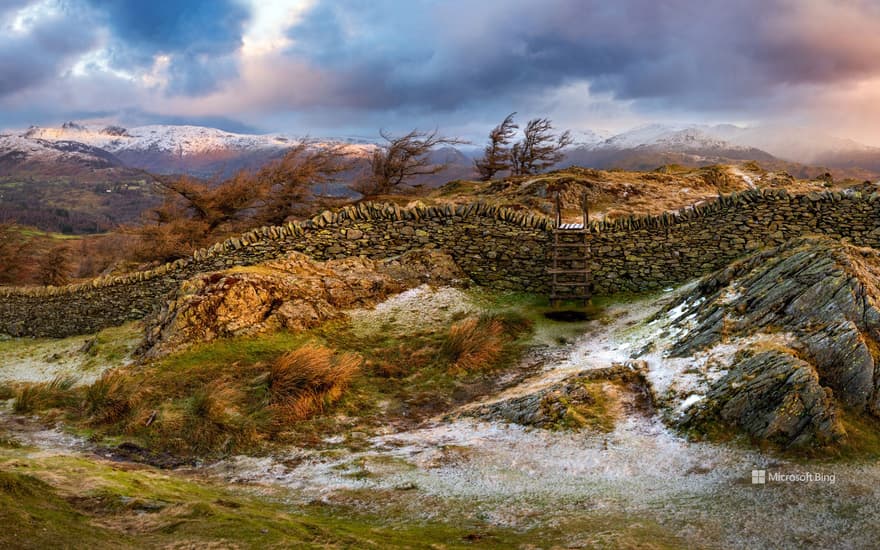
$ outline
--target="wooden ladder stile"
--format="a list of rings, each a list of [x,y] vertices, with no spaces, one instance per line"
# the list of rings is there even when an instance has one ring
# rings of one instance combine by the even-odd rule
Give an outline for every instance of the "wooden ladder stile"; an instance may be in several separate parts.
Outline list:
[[[582,206],[583,224],[562,224],[562,216],[561,199],[557,191],[555,198],[556,209],[555,224],[553,235],[552,266],[548,271],[551,276],[551,284],[550,302],[554,308],[564,301],[581,301],[585,306],[591,299],[592,278],[590,269],[591,245],[588,202],[584,192]]]

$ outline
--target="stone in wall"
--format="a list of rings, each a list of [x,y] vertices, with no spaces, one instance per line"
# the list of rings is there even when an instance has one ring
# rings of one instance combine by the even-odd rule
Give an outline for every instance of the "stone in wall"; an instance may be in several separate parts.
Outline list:
[[[296,250],[320,260],[357,256],[387,259],[413,249],[433,247],[448,252],[469,276],[479,284],[503,290],[546,293],[548,289],[547,267],[552,239],[550,220],[480,203],[402,209],[397,206],[360,203],[298,223],[257,229],[194,253],[193,258],[141,273],[53,289],[0,289],[0,332],[16,335],[61,336],[90,332],[141,317],[157,309],[180,282],[197,274],[269,261]],[[880,247],[880,202],[877,195],[833,192],[791,196],[783,190],[749,190],[719,198],[715,203],[658,216],[622,219],[609,223],[595,223],[591,228],[591,270],[596,294],[650,291],[682,283],[719,268],[754,249],[777,244],[794,237],[813,234],[826,235],[864,246]]]

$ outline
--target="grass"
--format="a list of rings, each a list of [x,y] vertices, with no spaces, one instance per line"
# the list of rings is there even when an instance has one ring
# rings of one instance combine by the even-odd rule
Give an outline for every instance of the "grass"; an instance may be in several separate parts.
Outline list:
[[[838,418],[847,434],[836,446],[828,448],[808,449],[787,453],[795,458],[813,459],[818,458],[828,458],[836,460],[865,459],[875,459],[880,458],[880,421],[862,412],[853,411],[839,406],[838,411]]]
[[[204,482],[197,482],[147,469],[130,469],[120,465],[75,457],[23,458],[21,453],[0,452],[0,521],[5,526],[0,532],[0,548],[52,548],[56,547],[125,548],[277,548],[294,546],[308,548],[366,547],[399,548],[464,547],[475,526],[464,526],[428,521],[382,518],[340,507],[287,505],[270,497],[262,498]],[[511,530],[478,527],[490,532],[499,547],[517,543],[524,536]]]
[[[348,323],[336,321],[304,333],[278,332],[265,336],[224,339],[197,346],[149,363],[108,369],[89,385],[74,387],[71,380],[60,378],[48,383],[22,385],[16,392],[16,411],[32,413],[60,409],[68,422],[97,440],[129,441],[152,452],[185,457],[206,457],[245,452],[257,452],[267,445],[288,443],[319,444],[323,438],[344,428],[368,432],[390,421],[413,422],[488,392],[492,387],[493,372],[503,365],[512,365],[524,348],[521,336],[530,334],[532,322],[509,312],[455,320],[449,324],[394,336],[381,329],[359,337]],[[88,350],[108,350],[112,342],[99,339]]]
[[[123,371],[109,371],[85,390],[85,406],[80,418],[104,435],[129,437],[152,450],[188,456],[203,456],[255,450],[260,442],[278,432],[278,426],[286,426],[322,412],[340,398],[357,368],[359,360],[349,354],[340,354],[316,343],[307,343],[288,353],[278,350],[300,339],[288,334],[277,334],[265,339],[235,339],[235,344],[224,342],[202,346],[151,364]]]
[[[444,513],[431,515],[437,519],[422,518],[425,505],[417,491],[397,490],[353,492],[332,501],[312,504],[289,504],[287,492],[257,491],[188,478],[180,474],[86,457],[32,454],[30,449],[0,449],[0,547],[5,548],[289,548],[507,548],[592,546],[630,548],[680,548],[685,542],[671,529],[648,519],[590,510],[576,516],[516,529],[493,524],[472,514],[469,502],[435,502]],[[376,504],[367,512],[359,511],[361,498]]]
[[[556,429],[569,430],[583,430],[606,433],[613,432],[618,415],[615,410],[617,405],[614,397],[604,381],[585,381],[580,387],[575,398],[569,397],[562,397],[551,402],[542,403],[552,422],[551,426]]]
[[[472,317],[455,323],[451,326],[441,347],[440,352],[447,360],[453,372],[473,372],[490,367],[494,364],[504,347],[505,328],[501,321],[492,317]]]
[[[333,351],[325,347],[310,344],[283,355],[273,362],[268,373],[267,386],[271,403],[270,409],[275,422],[287,425],[306,419],[338,401],[350,384],[353,378],[359,371],[362,360],[358,355],[347,353],[334,358]]]
[[[136,407],[139,397],[132,383],[132,377],[122,370],[114,369],[105,372],[95,382],[86,388],[83,405],[85,414],[91,422],[99,424],[116,422],[120,421]]]
[[[24,414],[50,409],[62,408],[71,404],[74,398],[72,390],[77,381],[77,377],[67,376],[58,376],[48,382],[24,384],[16,391],[12,409],[17,413]]]
[[[12,383],[0,383],[0,401],[6,400],[14,398],[16,394],[16,390]]]

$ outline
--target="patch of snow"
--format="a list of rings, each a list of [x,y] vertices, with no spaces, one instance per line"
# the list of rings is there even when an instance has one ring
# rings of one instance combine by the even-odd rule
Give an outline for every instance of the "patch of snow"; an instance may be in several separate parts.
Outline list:
[[[749,189],[754,189],[757,187],[754,181],[753,176],[745,172],[739,167],[731,167],[731,172],[745,182]]]
[[[705,395],[696,394],[692,394],[682,401],[678,408],[680,412],[686,411],[689,408],[696,403],[704,399]]]
[[[363,333],[375,332],[378,328],[405,333],[430,327],[448,324],[454,319],[469,315],[483,313],[483,309],[476,305],[467,292],[453,287],[434,288],[426,284],[393,296],[370,309],[351,310],[348,315],[356,332]]]
[[[88,335],[60,339],[0,338],[0,382],[46,382],[60,376],[71,376],[77,379],[77,385],[90,384],[101,375],[103,371],[109,368],[125,365],[132,361],[129,357],[121,358],[117,364],[105,364],[97,362],[92,356],[81,350],[92,336]],[[137,338],[125,341],[131,350],[137,345]]]

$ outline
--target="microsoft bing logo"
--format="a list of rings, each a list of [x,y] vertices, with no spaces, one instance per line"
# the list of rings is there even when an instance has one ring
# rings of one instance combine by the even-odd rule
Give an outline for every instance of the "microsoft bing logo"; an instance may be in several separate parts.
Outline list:
[[[762,470],[752,470],[752,484],[766,484],[766,470],[760,469]]]

